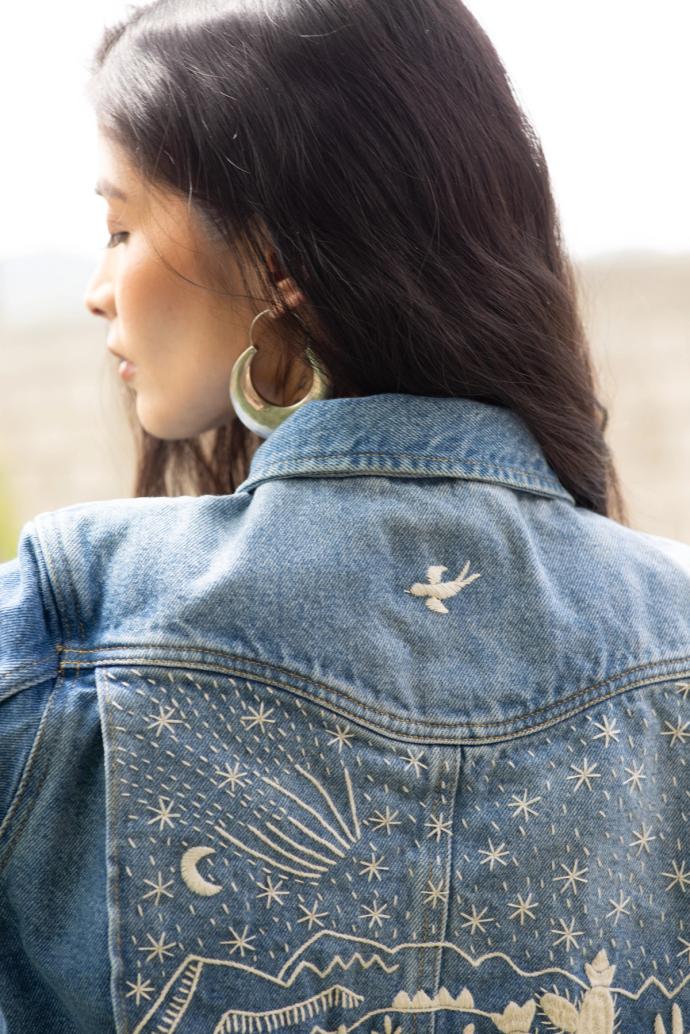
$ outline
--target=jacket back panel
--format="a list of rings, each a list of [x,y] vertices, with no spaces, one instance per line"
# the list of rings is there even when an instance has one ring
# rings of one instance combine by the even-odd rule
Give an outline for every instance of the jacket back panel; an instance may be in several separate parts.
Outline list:
[[[4,710],[18,750],[5,749],[4,820],[0,826],[1,1002],[12,1034],[52,1018],[55,1031],[270,1031],[323,1034],[463,1031],[671,1032],[690,1025],[689,842],[690,550],[619,526],[578,507],[548,469],[529,434],[509,413],[466,401],[380,396],[311,405],[285,423],[257,453],[248,480],[233,496],[113,501],[41,514],[23,536],[19,566],[4,565],[7,586],[23,568],[27,593],[13,595],[3,642]],[[28,639],[18,633],[28,613],[34,615]]]

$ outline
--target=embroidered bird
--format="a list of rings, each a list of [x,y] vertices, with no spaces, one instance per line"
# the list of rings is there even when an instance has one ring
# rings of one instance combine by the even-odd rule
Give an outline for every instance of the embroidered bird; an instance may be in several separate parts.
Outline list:
[[[425,603],[428,608],[437,613],[448,613],[448,608],[440,601],[456,595],[463,588],[481,576],[478,572],[466,577],[470,564],[469,560],[460,574],[453,580],[441,581],[442,575],[448,568],[441,565],[430,565],[427,570],[427,583],[417,582],[408,589],[402,590],[409,594],[426,597]]]

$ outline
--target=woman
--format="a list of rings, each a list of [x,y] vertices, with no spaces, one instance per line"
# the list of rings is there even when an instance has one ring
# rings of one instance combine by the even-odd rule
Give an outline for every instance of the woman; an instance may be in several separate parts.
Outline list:
[[[38,515],[23,527],[16,559],[0,567],[0,1003],[9,1032],[305,1032],[671,1031],[690,1023],[688,748],[690,721],[690,547],[628,528],[543,154],[490,41],[459,0],[305,0],[300,3],[156,0],[104,33],[89,83],[101,149],[98,191],[108,199],[109,246],[85,296],[88,309],[106,321],[140,443],[134,498],[83,504]]]

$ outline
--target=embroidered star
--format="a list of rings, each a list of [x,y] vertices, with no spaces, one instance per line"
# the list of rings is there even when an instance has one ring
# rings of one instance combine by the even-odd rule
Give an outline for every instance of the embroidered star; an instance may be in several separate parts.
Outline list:
[[[181,719],[175,719],[171,717],[175,712],[175,708],[171,706],[166,708],[159,704],[159,714],[145,716],[154,720],[146,727],[149,729],[156,728],[156,737],[158,737],[164,728],[174,735],[174,731],[172,727],[175,724],[184,724]]]
[[[677,939],[685,946],[681,951],[677,953],[677,957],[687,954],[688,956],[687,962],[690,962],[690,942],[679,936]]]
[[[515,807],[516,809],[513,816],[514,818],[522,812],[527,820],[529,816],[529,812],[537,817],[538,813],[534,809],[530,808],[530,805],[542,799],[541,795],[527,800],[527,790],[523,790],[523,799],[521,800],[513,793],[513,801],[509,802],[508,807]]]
[[[571,941],[574,948],[578,947],[576,938],[583,935],[583,931],[573,931],[573,926],[576,920],[573,918],[567,927],[563,919],[558,920],[562,927],[561,931],[553,929],[549,932],[560,935],[553,944],[556,946],[562,941],[566,941],[566,948],[571,948]]]
[[[224,788],[230,786],[231,791],[234,791],[237,786],[243,787],[245,784],[242,780],[249,774],[245,771],[241,771],[241,767],[238,761],[232,768],[227,762],[225,766],[225,772],[216,765],[216,773],[220,776],[222,780],[220,788]]]
[[[591,738],[595,740],[602,737],[605,737],[605,746],[608,747],[611,738],[618,742],[618,735],[620,735],[620,730],[615,728],[615,717],[612,721],[608,716],[604,716],[603,721],[603,725],[597,722],[593,722],[596,727],[604,730]]]
[[[577,791],[584,781],[587,783],[587,787],[590,791],[592,788],[589,780],[593,778],[600,778],[601,774],[594,771],[597,766],[597,763],[592,764],[590,768],[588,765],[586,756],[581,769],[571,763],[570,767],[578,774],[567,776],[567,780],[578,779],[574,789]]]
[[[635,768],[631,769],[626,767],[624,770],[631,773],[630,779],[624,780],[624,786],[631,782],[634,789],[640,789],[640,780],[648,778],[642,774],[643,764],[640,764],[639,770]]]
[[[480,929],[482,933],[485,932],[483,925],[485,923],[495,921],[495,919],[490,917],[484,917],[484,913],[487,910],[488,906],[483,909],[481,913],[477,914],[475,905],[473,903],[472,908],[472,914],[471,916],[461,911],[461,916],[469,920],[467,923],[463,923],[462,926],[472,926],[470,933],[474,935],[476,927]]]
[[[258,724],[262,734],[265,732],[264,725],[268,723],[275,723],[275,719],[269,718],[268,715],[275,711],[273,707],[266,709],[262,701],[258,709],[249,707],[249,714],[240,717],[240,720],[243,724],[245,729],[249,730]]]
[[[388,806],[385,806],[385,812],[377,811],[365,821],[372,824],[372,829],[378,830],[383,828],[389,835],[392,826],[402,824],[396,818],[398,811],[391,812]]]
[[[300,904],[300,909],[306,914],[297,920],[298,923],[308,922],[308,930],[311,930],[313,925],[322,926],[326,925],[321,921],[321,917],[327,916],[330,912],[326,911],[318,912],[318,903],[315,901],[311,909],[307,909],[304,905]]]
[[[172,819],[180,817],[181,813],[172,811],[173,803],[171,798],[159,797],[159,804],[157,809],[147,804],[147,809],[155,812],[154,817],[148,820],[147,824],[151,824],[155,822],[160,822],[159,831],[162,832],[164,825],[168,824],[172,829],[174,825]],[[164,803],[167,799],[168,803]]]
[[[126,997],[135,996],[135,1004],[138,1006],[142,997],[148,999],[153,991],[153,987],[149,981],[143,981],[140,973],[138,973],[136,982],[127,981],[127,985],[133,989],[126,993]]]
[[[494,848],[491,838],[489,839],[490,850],[480,849],[479,853],[487,854],[487,858],[483,859],[480,864],[484,864],[489,861],[490,871],[493,871],[494,862],[500,862],[506,867],[508,863],[503,859],[502,855],[508,855],[509,851],[503,851],[504,843],[501,843],[500,847]]]
[[[229,927],[229,931],[232,935],[232,939],[220,942],[221,945],[226,945],[230,946],[230,952],[231,956],[238,949],[242,958],[246,950],[255,952],[257,950],[250,945],[251,941],[255,939],[255,935],[248,935],[248,927],[246,924],[241,934],[237,933],[234,928]]]
[[[150,953],[147,957],[146,961],[150,961],[156,957],[162,962],[165,955],[174,955],[169,949],[175,947],[176,942],[165,943],[165,934],[161,935],[158,941],[155,941],[151,934],[146,934],[152,944],[148,946],[141,947],[137,950],[146,951]]]
[[[420,775],[420,769],[426,769],[429,767],[420,760],[424,756],[422,751],[417,752],[415,755],[411,749],[406,756],[403,756],[402,760],[406,761],[405,769],[412,767],[414,768],[416,777]]]
[[[338,752],[341,753],[343,745],[350,747],[353,734],[350,729],[346,724],[341,725],[337,723],[336,730],[326,730],[334,734],[331,739],[327,740],[329,745],[334,743],[338,743]]]
[[[444,889],[444,881],[440,880],[437,885],[430,879],[427,884],[427,888],[424,892],[425,896],[425,904],[431,903],[433,909],[440,902],[445,902],[448,897],[448,891]]]
[[[428,834],[427,832],[427,837],[435,836],[438,844],[443,833],[451,835],[451,820],[443,821],[443,811],[438,816],[431,815],[429,820],[425,821],[425,826],[432,826]]]
[[[508,903],[510,907],[515,907],[516,911],[510,914],[509,919],[519,914],[520,920],[520,926],[524,925],[524,919],[527,914],[530,918],[534,919],[535,917],[531,909],[536,908],[539,903],[537,902],[531,902],[532,895],[531,891],[526,901],[524,901],[521,894],[518,894],[519,904],[513,903]]]
[[[384,919],[391,918],[389,914],[384,911],[387,907],[385,903],[380,904],[375,900],[371,906],[362,906],[363,912],[359,915],[360,920],[369,920],[369,930],[376,924],[381,927]]]
[[[258,884],[262,889],[263,893],[257,895],[258,898],[265,897],[267,910],[275,900],[279,905],[283,905],[282,896],[287,896],[290,891],[281,889],[283,881],[281,878],[276,885],[273,885],[271,876],[268,876],[265,884]]]
[[[681,681],[681,682],[676,683],[675,689],[682,695],[684,700],[688,700],[688,695],[690,692],[690,682]]]
[[[585,883],[589,882],[580,874],[588,871],[588,867],[578,870],[578,863],[576,860],[571,869],[563,863],[559,863],[568,875],[566,876],[553,877],[554,881],[561,880],[565,881],[563,886],[561,892],[565,891],[570,884],[574,893],[577,893],[577,889],[576,880]]]
[[[671,883],[664,889],[670,890],[677,882],[681,890],[684,894],[686,885],[690,886],[690,872],[685,872],[686,863],[683,859],[680,869],[674,859],[672,865],[674,869],[674,873],[666,872],[661,873],[662,876],[674,877]]]
[[[630,896],[624,900],[626,901],[621,900],[617,903],[610,898],[608,902],[614,906],[613,910],[606,915],[607,918],[615,914],[614,926],[616,924],[621,914],[629,915],[630,913],[625,909],[625,905],[630,901]],[[623,899],[623,892],[619,890],[619,898]]]
[[[362,867],[360,871],[360,875],[367,874],[369,883],[374,875],[379,880],[381,879],[380,870],[387,870],[390,868],[382,865],[385,856],[381,855],[380,859],[376,857],[376,852],[372,844],[370,844],[372,854],[371,859],[367,861],[361,859],[359,863]]]
[[[648,845],[650,841],[657,838],[649,835],[650,831],[646,831],[643,822],[642,827],[642,832],[633,831],[635,837],[639,838],[640,840],[631,842],[628,846],[634,846],[638,847],[638,856],[643,847],[649,854],[649,847]]]
[[[678,716],[678,725],[674,727],[667,720],[664,724],[668,726],[668,731],[662,731],[661,736],[672,736],[671,743],[672,746],[678,738],[682,744],[686,738],[690,738],[690,732],[686,732],[684,731],[690,723],[690,721],[684,721],[681,726],[680,716]]]
[[[158,876],[157,883],[146,878],[143,882],[154,888],[142,896],[144,900],[150,897],[155,897],[155,904],[159,905],[162,894],[173,899],[173,894],[166,889],[173,884],[173,879],[164,883],[162,875],[159,871]]]

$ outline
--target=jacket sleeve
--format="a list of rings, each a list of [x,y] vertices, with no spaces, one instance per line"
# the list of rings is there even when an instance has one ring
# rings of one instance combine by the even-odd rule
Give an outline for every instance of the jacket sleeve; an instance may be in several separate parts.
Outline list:
[[[0,565],[0,834],[17,790],[40,725],[41,718],[57,676],[59,632],[56,609],[51,605],[52,592],[45,561],[35,538],[33,522],[27,522],[20,531],[17,557]]]

